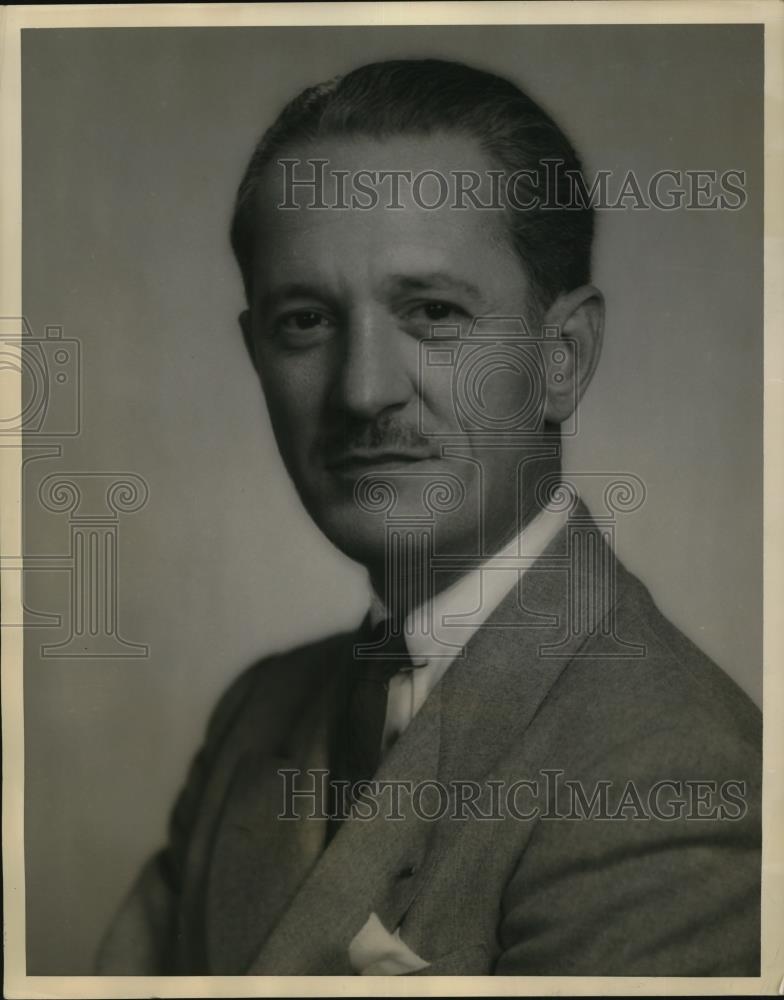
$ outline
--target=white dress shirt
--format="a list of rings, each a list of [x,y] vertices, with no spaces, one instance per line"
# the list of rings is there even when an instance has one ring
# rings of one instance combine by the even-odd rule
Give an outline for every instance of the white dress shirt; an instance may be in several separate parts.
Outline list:
[[[404,633],[408,652],[418,669],[399,672],[390,679],[386,715],[382,741],[382,756],[401,735],[424,703],[428,695],[476,631],[497,607],[555,536],[566,521],[567,513],[544,508],[502,550],[464,575],[429,601],[412,611],[405,620]],[[374,592],[369,610],[373,626],[389,614],[381,600]]]

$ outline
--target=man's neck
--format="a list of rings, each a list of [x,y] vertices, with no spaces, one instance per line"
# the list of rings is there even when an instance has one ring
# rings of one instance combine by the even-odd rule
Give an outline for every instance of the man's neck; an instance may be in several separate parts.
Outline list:
[[[432,552],[424,537],[417,543],[412,544],[409,535],[409,548],[388,554],[387,563],[380,572],[369,574],[374,593],[376,610],[384,607],[386,616],[402,622],[414,610],[455,585],[460,578],[471,572],[473,563],[480,565],[502,551],[525,532],[542,512],[540,505],[532,504],[519,521],[503,525],[491,538],[485,539],[484,552],[479,556],[473,555],[463,559],[465,551],[439,552],[439,557],[445,557],[446,565],[433,566]],[[449,567],[450,557],[454,558],[455,566]]]

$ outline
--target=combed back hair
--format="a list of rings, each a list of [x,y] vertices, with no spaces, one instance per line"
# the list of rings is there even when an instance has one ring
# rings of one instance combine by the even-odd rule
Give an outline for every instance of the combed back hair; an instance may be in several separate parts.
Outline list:
[[[584,186],[581,163],[571,143],[550,116],[510,80],[455,62],[427,59],[423,60],[394,60],[367,64],[341,77],[307,88],[289,103],[257,143],[238,190],[231,228],[231,243],[241,271],[249,303],[251,299],[257,210],[256,195],[259,178],[267,165],[297,145],[340,136],[365,136],[380,139],[401,135],[432,135],[442,131],[474,138],[496,168],[510,174],[525,170],[539,173],[539,197],[543,195],[544,161],[560,161],[556,188],[548,193],[551,205],[568,206],[522,209],[506,205],[513,244],[522,261],[539,308],[546,308],[559,294],[589,282],[594,213],[588,198],[575,202],[573,191],[574,177]],[[529,203],[532,190],[522,178],[515,186],[519,205]]]

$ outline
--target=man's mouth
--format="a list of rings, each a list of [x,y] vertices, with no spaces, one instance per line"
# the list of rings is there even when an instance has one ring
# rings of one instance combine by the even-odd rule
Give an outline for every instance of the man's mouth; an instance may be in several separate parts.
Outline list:
[[[385,449],[357,449],[341,452],[328,458],[325,464],[328,470],[345,474],[368,471],[377,468],[391,469],[395,467],[404,467],[433,457],[431,450],[419,449]]]

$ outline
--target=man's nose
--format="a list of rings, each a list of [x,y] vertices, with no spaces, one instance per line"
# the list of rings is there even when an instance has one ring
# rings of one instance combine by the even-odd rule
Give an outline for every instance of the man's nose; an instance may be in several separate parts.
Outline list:
[[[334,390],[334,401],[338,407],[357,418],[372,419],[387,409],[401,407],[412,397],[413,383],[405,365],[403,335],[391,319],[366,313],[350,318],[345,331],[344,348]]]

